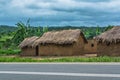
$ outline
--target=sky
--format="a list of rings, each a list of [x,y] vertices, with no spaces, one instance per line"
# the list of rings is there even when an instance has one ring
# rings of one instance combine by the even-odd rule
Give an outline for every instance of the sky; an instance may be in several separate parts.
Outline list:
[[[93,26],[100,25],[98,26],[116,25],[120,25],[120,0],[0,0],[0,25],[12,25],[14,26],[17,22],[21,21],[25,23],[30,17],[30,24],[36,26]]]

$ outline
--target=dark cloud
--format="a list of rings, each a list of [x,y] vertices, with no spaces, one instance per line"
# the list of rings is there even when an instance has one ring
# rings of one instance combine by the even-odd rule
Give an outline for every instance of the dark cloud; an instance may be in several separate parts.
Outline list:
[[[29,18],[31,18],[31,24],[34,25],[86,25],[90,26],[95,25],[101,25],[116,24],[116,25],[120,24],[120,16],[119,18],[120,10],[119,6],[120,4],[120,0],[7,0],[9,1],[4,0],[0,0],[0,8],[1,6],[0,13],[0,24],[8,24],[13,25],[19,21],[24,21],[24,22]]]

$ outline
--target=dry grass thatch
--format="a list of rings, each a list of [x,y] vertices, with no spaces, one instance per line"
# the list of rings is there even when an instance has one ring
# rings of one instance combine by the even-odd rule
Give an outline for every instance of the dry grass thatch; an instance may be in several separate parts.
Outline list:
[[[34,37],[25,38],[21,43],[19,46],[21,48],[27,47],[31,47],[33,45],[34,41],[38,39],[40,37],[32,36]]]
[[[74,29],[76,30],[67,30],[57,31],[47,32],[43,34],[43,36],[35,41],[33,46],[36,46],[40,44],[57,44],[61,45],[66,44],[72,44],[76,42],[78,40],[79,36],[82,36],[85,42],[87,42],[87,41],[84,36],[82,32],[78,29]]]
[[[105,32],[100,35],[95,37],[94,39],[99,43],[116,43],[114,44],[119,43],[120,43],[120,27],[113,27],[112,29]]]

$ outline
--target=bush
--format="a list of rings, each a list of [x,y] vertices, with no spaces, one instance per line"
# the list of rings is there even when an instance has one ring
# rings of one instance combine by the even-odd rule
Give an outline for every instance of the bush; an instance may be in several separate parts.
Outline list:
[[[1,48],[0,53],[0,55],[16,55],[20,53],[22,51],[18,50],[10,50],[12,49],[2,50]]]

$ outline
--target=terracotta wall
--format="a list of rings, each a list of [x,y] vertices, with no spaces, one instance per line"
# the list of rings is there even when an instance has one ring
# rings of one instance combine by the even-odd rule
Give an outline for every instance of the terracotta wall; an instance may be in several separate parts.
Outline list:
[[[35,48],[25,47],[27,48],[23,48],[22,51],[23,52],[19,55],[24,56],[35,56],[36,55],[36,51]]]
[[[79,55],[83,54],[84,50],[84,42],[82,38],[80,37],[77,42],[78,43],[76,43],[72,45],[63,46],[51,45],[45,45],[47,46],[40,45],[39,48],[39,55],[44,56],[66,56]]]
[[[97,48],[98,52],[98,54],[96,55],[101,56],[120,56],[120,44],[114,44],[108,45],[101,43],[103,44],[98,44]]]
[[[88,40],[88,42],[89,43],[85,44],[84,49],[84,53],[90,54],[93,53],[97,53],[97,42],[96,42],[93,40]]]

